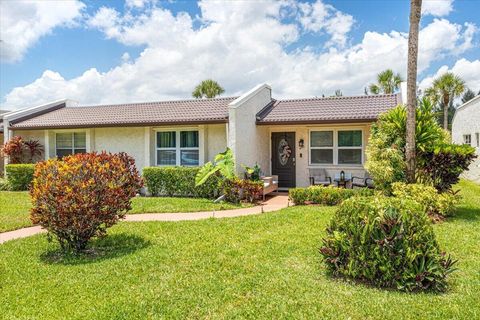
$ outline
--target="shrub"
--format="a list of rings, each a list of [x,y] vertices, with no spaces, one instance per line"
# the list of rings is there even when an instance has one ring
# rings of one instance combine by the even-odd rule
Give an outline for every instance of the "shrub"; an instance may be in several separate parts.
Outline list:
[[[224,181],[223,186],[223,192],[225,196],[225,200],[233,203],[237,203],[244,200],[250,203],[254,203],[262,195],[263,189],[263,181],[254,181],[246,179],[229,179]]]
[[[468,145],[443,144],[439,144],[432,150],[424,153],[422,157],[423,161],[422,171],[424,175],[426,175],[438,191],[443,192],[451,190],[454,184],[458,183],[460,174],[464,171],[467,170],[470,164],[476,157],[474,148]]]
[[[13,136],[10,140],[6,142],[1,149],[1,154],[9,158],[9,163],[15,164],[24,163],[32,163],[39,159],[43,152],[43,147],[38,140],[25,140],[19,136]]]
[[[447,193],[439,194],[435,188],[433,187],[420,184],[412,184],[398,183],[398,182],[392,184],[393,195],[399,198],[413,200],[422,206],[427,214],[431,216],[439,215],[445,217],[453,214],[459,201],[459,197],[457,194]]]
[[[9,186],[12,191],[21,191],[28,190],[30,186],[33,179],[34,174],[35,166],[34,164],[9,164],[5,166],[7,181]]]
[[[343,276],[381,287],[395,288],[407,291],[444,291],[447,286],[446,278],[453,270],[453,260],[441,253],[430,222],[420,206],[415,202],[396,198],[376,197],[358,197],[343,202],[338,208],[327,229],[327,235],[324,239],[320,252],[329,271],[337,276]]]
[[[11,189],[8,183],[8,181],[2,178],[0,178],[0,191],[10,191]]]
[[[135,196],[142,186],[142,181],[135,166],[134,159],[125,153],[113,154],[103,152],[98,154],[94,153],[78,154],[65,157],[61,160],[53,159],[39,163],[36,166],[32,187],[30,192],[32,199],[31,219],[34,224],[39,224],[46,229],[57,238],[63,250],[79,252],[85,249],[88,241],[93,237],[105,235],[107,228],[113,225],[131,209],[130,199]]]
[[[290,199],[297,205],[302,205],[306,203],[326,205],[337,205],[344,200],[354,196],[360,195],[364,196],[373,195],[374,191],[370,189],[365,188],[357,189],[351,189],[339,188],[332,186],[312,186],[305,188],[299,188],[289,189],[289,195]]]
[[[214,174],[208,177],[204,183],[198,186],[195,185],[195,178],[200,170],[198,167],[148,167],[143,169],[143,176],[149,192],[155,196],[174,196],[195,197],[212,198],[217,197],[220,193],[220,185],[221,179],[218,175]]]

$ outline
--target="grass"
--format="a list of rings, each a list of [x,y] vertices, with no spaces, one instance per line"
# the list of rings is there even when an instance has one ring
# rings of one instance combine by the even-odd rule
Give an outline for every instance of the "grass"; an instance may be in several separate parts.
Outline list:
[[[388,319],[476,319],[480,314],[480,191],[480,186],[463,181],[460,185],[464,199],[456,217],[434,227],[442,248],[459,260],[458,271],[452,274],[449,291],[444,294],[410,294],[388,290],[380,290],[328,277],[318,255],[318,251],[325,228],[335,209],[331,207],[292,207],[274,213],[229,219],[213,219],[191,222],[153,222],[131,223],[123,222],[111,229],[108,237],[93,244],[95,251],[88,256],[76,257],[58,255],[56,243],[48,243],[45,234],[0,244],[0,313],[4,319],[52,319],[67,318],[71,319],[220,318],[257,318]]]
[[[184,212],[217,211],[252,206],[249,204],[214,203],[211,199],[189,198],[149,197],[139,197],[132,199],[132,209],[128,214],[149,213],[167,213]],[[29,196],[27,192],[14,192],[0,191],[0,232],[9,231],[32,225],[29,218],[30,200]]]

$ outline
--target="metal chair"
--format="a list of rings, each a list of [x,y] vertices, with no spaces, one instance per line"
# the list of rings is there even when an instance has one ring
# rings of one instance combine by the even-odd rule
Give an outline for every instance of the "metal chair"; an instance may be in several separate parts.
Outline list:
[[[374,182],[372,178],[370,177],[368,173],[365,173],[364,177],[355,177],[357,176],[352,177],[352,183],[351,185],[352,189],[355,187],[367,188],[372,189],[374,188]]]
[[[327,186],[332,184],[332,180],[331,177],[327,176],[327,173],[325,169],[309,169],[309,175],[310,185],[322,185]]]

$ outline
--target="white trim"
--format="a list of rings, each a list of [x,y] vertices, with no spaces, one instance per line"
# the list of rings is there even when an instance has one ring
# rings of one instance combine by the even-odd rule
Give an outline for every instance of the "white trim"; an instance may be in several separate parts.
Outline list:
[[[145,160],[145,164],[144,162],[145,167],[149,167],[150,166],[151,152],[151,146],[150,148],[151,140],[151,134],[150,127],[145,127],[144,130],[144,146]]]
[[[86,153],[90,152],[90,144],[89,146],[90,138],[89,129],[82,130],[68,129],[64,129],[62,130],[52,130],[52,131],[54,135],[54,157],[58,157],[57,150],[59,150],[59,148],[57,148],[57,134],[62,133],[70,133],[72,137],[72,148],[60,148],[60,150],[69,150],[69,149],[73,152],[70,154],[74,155],[75,149],[85,149]],[[76,133],[85,133],[85,148],[75,148],[74,139],[74,134]],[[48,132],[48,130],[45,131]]]
[[[251,98],[255,96],[264,89],[268,89],[271,94],[271,86],[266,83],[264,83],[256,86],[239,97],[230,103],[228,104],[229,108],[233,108],[234,109],[241,105],[247,101]],[[263,105],[262,108],[264,107]]]
[[[155,166],[163,167],[172,166],[188,166],[181,164],[181,151],[196,150],[199,155],[198,164],[190,167],[194,167],[203,165],[204,161],[204,150],[200,147],[204,145],[204,141],[201,142],[200,139],[204,139],[203,129],[196,127],[174,127],[166,128],[154,128],[155,134]],[[175,148],[157,148],[157,132],[175,132]],[[198,132],[199,143],[198,147],[188,147],[180,148],[180,139],[181,133],[186,131],[194,131]],[[158,165],[158,151],[160,150],[171,151],[175,150],[176,160],[176,165]]]
[[[44,130],[44,159],[47,160],[50,158],[50,145],[49,136],[49,132],[48,130]]]

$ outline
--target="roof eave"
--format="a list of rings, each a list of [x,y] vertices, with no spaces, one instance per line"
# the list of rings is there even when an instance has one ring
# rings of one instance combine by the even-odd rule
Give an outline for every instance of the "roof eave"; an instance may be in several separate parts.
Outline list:
[[[357,123],[366,123],[375,122],[378,118],[365,118],[361,119],[340,119],[318,120],[296,120],[274,121],[256,121],[256,125],[301,125],[324,124],[334,124]]]

